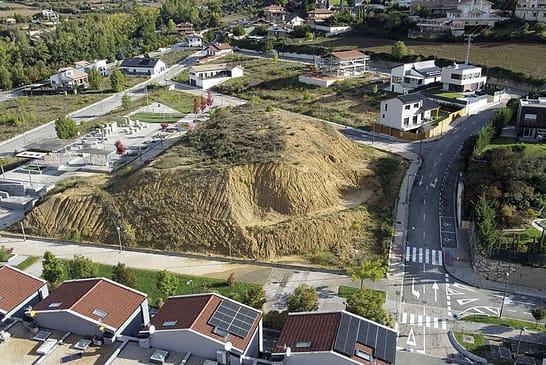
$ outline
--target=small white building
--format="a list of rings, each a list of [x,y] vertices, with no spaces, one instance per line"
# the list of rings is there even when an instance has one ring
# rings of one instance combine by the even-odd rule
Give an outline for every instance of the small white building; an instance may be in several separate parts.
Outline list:
[[[190,71],[190,85],[199,87],[205,90],[222,83],[230,79],[243,76],[243,68],[239,65],[232,63],[230,64],[224,63],[222,64],[217,64],[195,65],[191,66]]]
[[[380,125],[406,131],[410,131],[418,129],[425,123],[432,120],[434,116],[432,111],[438,111],[440,107],[430,99],[419,93],[411,93],[413,94],[399,95],[398,97],[382,101],[380,107]]]
[[[233,53],[233,50],[231,46],[227,43],[216,43],[212,45],[211,45],[206,48],[206,56],[208,57],[212,56],[213,57],[219,57]]]
[[[419,62],[403,64],[399,66],[392,68],[390,82],[390,90],[395,93],[406,94],[413,90],[430,84],[437,83],[439,84],[441,80],[442,69],[435,65],[435,60],[428,60]]]
[[[86,74],[87,72],[88,75],[92,68],[98,70],[105,78],[108,74],[107,69],[107,62],[106,58],[101,60],[94,60],[92,63],[87,61],[78,61],[74,63],[74,68],[78,70],[83,70]]]
[[[128,58],[123,61],[121,65],[121,71],[126,74],[130,76],[153,76],[158,74],[166,70],[166,65],[161,59],[157,58]]]
[[[84,71],[76,69],[72,67],[66,67],[58,70],[56,74],[50,76],[50,83],[52,88],[56,90],[74,90],[79,88],[83,88],[87,87],[88,81],[88,75]]]
[[[482,68],[477,66],[465,64],[455,64],[442,68],[442,74],[441,79],[442,85],[442,89],[447,91],[462,92],[471,92],[482,89],[485,86],[487,78],[481,74]]]
[[[535,21],[546,22],[546,0],[518,0],[515,9],[514,15],[519,18],[530,21]]]
[[[203,37],[199,34],[193,33],[192,34],[188,34],[186,37],[187,39],[188,47],[202,47],[202,41]]]

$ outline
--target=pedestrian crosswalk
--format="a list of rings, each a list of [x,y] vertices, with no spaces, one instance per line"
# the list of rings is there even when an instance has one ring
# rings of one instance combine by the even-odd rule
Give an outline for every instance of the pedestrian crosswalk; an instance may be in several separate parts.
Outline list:
[[[398,324],[407,324],[426,327],[431,328],[447,330],[447,319],[443,318],[434,317],[423,315],[403,312],[401,320]]]
[[[435,266],[443,266],[443,254],[441,250],[436,250],[420,247],[414,247],[406,246],[406,250],[405,259],[406,262],[423,263],[428,264]]]

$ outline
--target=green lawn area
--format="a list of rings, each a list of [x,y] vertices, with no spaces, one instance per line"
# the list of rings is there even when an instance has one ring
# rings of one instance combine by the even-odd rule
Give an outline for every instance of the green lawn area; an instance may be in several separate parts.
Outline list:
[[[360,290],[372,292],[371,293],[384,303],[386,299],[386,292],[381,290],[377,290],[368,288],[364,288],[362,289],[355,287],[343,286],[343,285],[339,287],[338,292],[338,296],[340,297],[347,298],[351,295]]]
[[[41,257],[37,256],[29,256],[23,261],[17,265],[15,266],[19,269],[24,271],[25,270],[29,267],[33,265],[35,263],[41,260]]]
[[[464,97],[464,95],[459,93],[453,92],[445,91],[439,88],[434,88],[436,89],[432,89],[423,91],[424,94],[428,94],[435,95],[447,98],[451,98],[454,99]]]
[[[458,342],[469,351],[475,354],[480,356],[485,357],[487,352],[487,348],[486,348],[484,336],[480,334],[473,334],[467,333],[455,332],[455,336]],[[463,340],[463,336],[469,336],[474,338],[474,343],[466,342]]]
[[[160,123],[165,122],[170,123],[174,123],[178,121],[185,116],[181,113],[160,113],[142,112],[132,114],[131,119],[134,120],[138,120],[142,122],[155,123]]]
[[[179,283],[175,295],[183,295],[192,294],[192,288],[194,293],[217,292],[222,295],[229,297],[239,296],[246,288],[253,286],[260,286],[259,284],[242,282],[237,281],[231,286],[226,283],[226,280],[211,278],[176,274]],[[166,297],[160,293],[155,284],[156,276],[157,271],[137,269],[131,268],[135,275],[136,281],[135,289],[148,294],[150,304],[155,305],[158,298],[166,299]],[[98,269],[97,277],[101,277],[112,278],[112,266],[100,264],[97,263]],[[60,280],[63,281],[69,279],[65,276]],[[65,264],[69,261],[67,260],[60,260]],[[190,280],[193,282],[193,286],[187,282]]]
[[[524,327],[530,330],[540,332],[546,332],[546,328],[544,323],[539,323],[538,326],[533,322],[524,321],[506,318],[491,317],[483,316],[473,315],[469,316],[463,317],[464,322],[465,321],[488,324],[501,325],[516,329]]]

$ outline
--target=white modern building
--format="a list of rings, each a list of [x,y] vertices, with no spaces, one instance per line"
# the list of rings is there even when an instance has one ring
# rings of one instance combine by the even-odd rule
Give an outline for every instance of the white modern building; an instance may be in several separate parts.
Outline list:
[[[225,63],[221,64],[192,65],[190,69],[190,85],[199,87],[205,90],[222,83],[230,79],[243,76],[244,72],[242,67],[236,64],[230,64]]]
[[[126,74],[130,76],[151,76],[156,75],[166,70],[166,65],[161,59],[157,58],[128,58],[123,61],[121,65],[121,71]]]
[[[79,70],[72,67],[66,67],[58,70],[56,74],[50,76],[50,83],[52,88],[56,90],[75,90],[79,88],[83,88],[87,87],[88,81],[88,75],[83,70]]]
[[[442,81],[442,89],[447,91],[462,92],[471,92],[482,89],[485,86],[487,78],[481,74],[482,68],[477,66],[465,64],[455,64],[442,68],[441,83]]]
[[[531,21],[535,21],[546,22],[546,0],[518,0],[515,9],[515,16],[522,19]]]
[[[193,33],[186,36],[188,45],[188,47],[202,47],[202,41],[203,37],[199,34],[198,34]]]
[[[404,131],[410,131],[418,129],[425,123],[431,121],[434,116],[434,111],[438,111],[440,107],[430,99],[419,93],[411,93],[413,94],[399,95],[398,97],[382,101],[380,107],[380,125]]]
[[[86,74],[87,72],[88,75],[92,68],[98,70],[105,78],[108,74],[107,69],[107,62],[106,58],[101,60],[94,60],[93,62],[83,61],[78,61],[74,63],[74,68],[78,70],[83,70]]]
[[[446,13],[448,19],[458,20],[464,22],[464,25],[485,25],[493,28],[496,22],[504,20],[504,18],[497,16],[492,8],[492,2],[485,0],[464,0],[459,2],[456,10],[448,10]]]
[[[428,60],[419,62],[403,64],[399,66],[392,68],[390,82],[390,90],[397,93],[406,94],[418,88],[435,83],[440,83],[442,70],[440,67],[436,66],[434,60]]]

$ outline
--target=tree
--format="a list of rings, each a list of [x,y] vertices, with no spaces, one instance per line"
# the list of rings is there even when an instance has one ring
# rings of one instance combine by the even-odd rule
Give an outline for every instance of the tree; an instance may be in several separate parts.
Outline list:
[[[208,89],[207,96],[207,106],[211,107],[213,105],[214,99],[211,91],[209,90]]]
[[[363,280],[368,279],[375,281],[385,277],[386,272],[386,268],[382,259],[377,259],[375,260],[363,261],[356,265],[351,267],[347,268],[347,273],[352,276],[352,280],[360,280],[360,289],[364,288],[363,287]]]
[[[287,302],[288,312],[300,312],[313,311],[318,309],[318,295],[315,288],[309,286],[305,284],[302,284],[295,289],[294,294],[288,296]]]
[[[396,42],[395,42],[391,49],[391,55],[396,59],[400,59],[404,57],[408,54],[408,50],[407,47],[403,41],[398,41]]]
[[[131,106],[131,100],[127,93],[124,93],[122,97],[122,106],[124,110],[129,110]]]
[[[136,278],[134,272],[123,263],[118,262],[118,264],[114,265],[112,269],[112,280],[124,285],[134,288],[136,285]]]
[[[113,92],[118,92],[122,91],[125,87],[127,79],[126,75],[124,74],[119,70],[115,70],[110,77],[111,87]]]
[[[201,103],[200,107],[202,114],[206,109],[207,105],[207,101],[203,95],[201,95]]]
[[[252,285],[254,286],[249,286],[243,290],[240,297],[240,301],[245,304],[250,306],[256,309],[261,309],[266,301],[266,293],[263,287],[256,285]]]
[[[42,265],[42,277],[51,284],[59,282],[63,275],[64,271],[61,263],[52,252],[46,251],[43,256]]]
[[[495,210],[483,193],[479,198],[478,202],[474,204],[474,213],[476,224],[476,234],[478,239],[483,246],[488,249],[489,254],[499,238],[495,221],[496,214]]]
[[[226,283],[230,286],[234,285],[236,281],[235,273],[230,273],[226,281]]]
[[[63,116],[56,119],[55,124],[55,128],[58,138],[63,139],[70,139],[76,137],[78,133],[78,129],[75,121],[71,117]]]
[[[239,37],[245,35],[245,31],[243,26],[241,24],[237,24],[233,29],[232,31],[234,36]]]
[[[199,112],[199,103],[197,97],[198,96],[194,96],[194,105],[193,110],[195,115],[196,113],[196,116]]]
[[[168,128],[169,124],[170,123],[165,122],[161,122],[160,125],[162,129],[164,129]]]
[[[175,294],[178,286],[178,278],[172,273],[164,270],[157,273],[156,278],[156,285],[160,292],[167,297]]]
[[[76,279],[96,277],[98,269],[98,265],[90,259],[80,255],[75,255],[73,259],[68,261],[67,266],[67,275],[69,279]]]
[[[126,152],[126,148],[120,140],[117,140],[114,144],[114,145],[116,148],[116,153],[119,155],[121,155],[125,153]]]
[[[102,88],[103,78],[102,74],[97,69],[93,67],[89,72],[88,77],[90,89],[98,90]]]
[[[546,316],[546,310],[541,306],[531,310],[531,313],[534,319],[536,320],[535,327],[538,327],[538,322],[543,320]]]
[[[262,49],[263,53],[268,54],[272,52],[273,48],[273,41],[271,37],[267,37],[266,41]]]
[[[354,313],[363,317],[387,326],[394,327],[394,319],[392,315],[383,310],[384,301],[384,297],[371,290],[361,289],[350,295],[347,301],[347,311]]]

